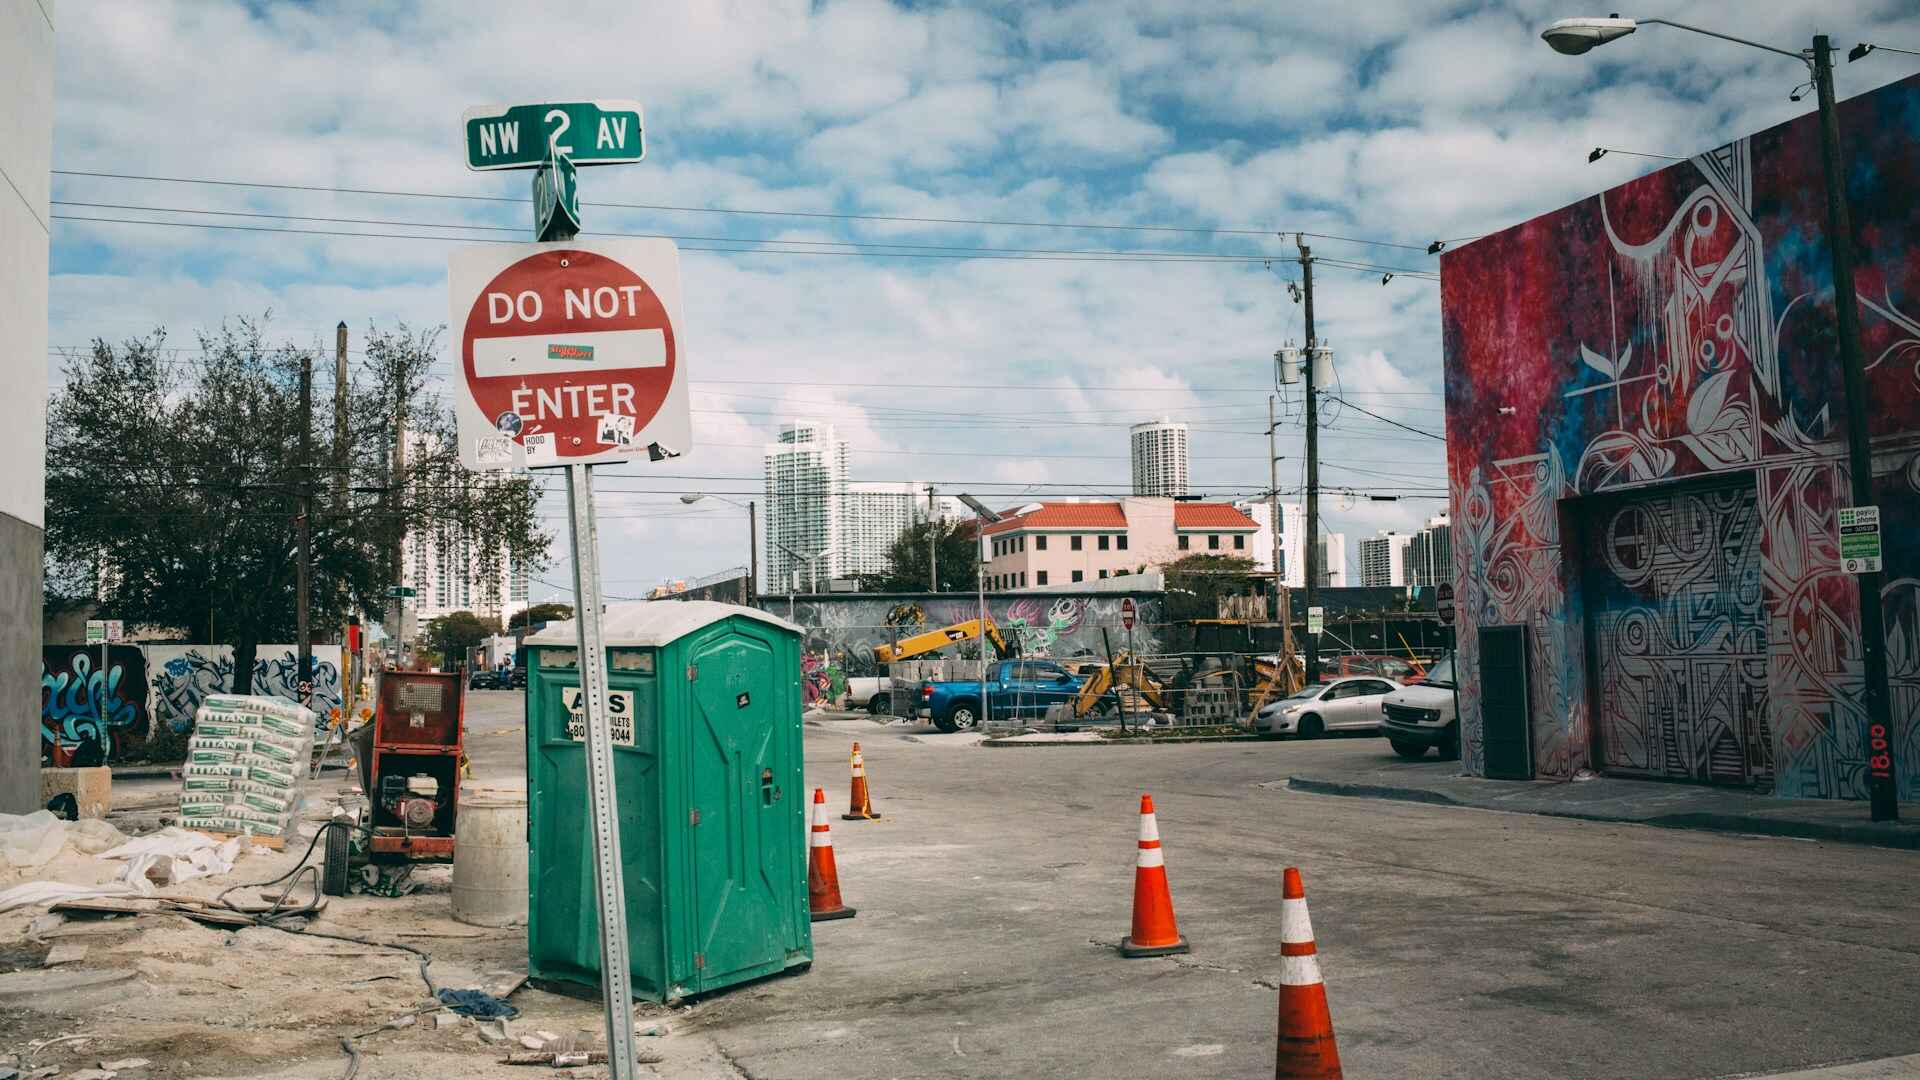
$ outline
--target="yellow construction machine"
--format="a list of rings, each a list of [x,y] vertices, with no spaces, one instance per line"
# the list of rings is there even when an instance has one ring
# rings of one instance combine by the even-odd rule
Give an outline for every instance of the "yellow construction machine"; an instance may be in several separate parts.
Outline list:
[[[1287,697],[1303,688],[1306,682],[1301,659],[1288,647],[1283,647],[1282,652],[1274,658],[1259,657],[1254,660],[1255,673],[1259,680],[1253,690],[1250,716],[1256,716],[1264,704],[1274,699]]]
[[[915,657],[958,642],[976,640],[980,635],[980,620],[976,618],[941,628],[920,633],[891,644],[875,646],[873,652],[876,662],[883,664]],[[989,617],[986,621],[986,635],[1000,660],[1014,656],[1014,650]]]
[[[1117,687],[1124,687],[1159,710],[1166,711],[1168,707],[1160,684],[1153,677],[1144,664],[1130,653],[1122,651],[1110,664],[1096,665],[1088,672],[1075,700],[1074,713],[1076,717],[1084,717],[1097,710],[1106,695]],[[1126,706],[1131,710],[1132,706],[1129,701]]]

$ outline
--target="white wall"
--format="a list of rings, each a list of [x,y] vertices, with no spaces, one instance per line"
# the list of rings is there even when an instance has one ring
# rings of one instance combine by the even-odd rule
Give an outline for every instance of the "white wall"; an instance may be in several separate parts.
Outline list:
[[[39,696],[25,689],[35,684],[41,666],[45,424],[47,387],[49,208],[54,57],[53,0],[0,0],[0,389],[0,556],[0,803],[0,812],[24,813],[39,806]]]
[[[53,0],[0,0],[0,383],[7,391],[0,399],[0,511],[38,528],[44,526],[44,479],[50,175],[53,110]]]

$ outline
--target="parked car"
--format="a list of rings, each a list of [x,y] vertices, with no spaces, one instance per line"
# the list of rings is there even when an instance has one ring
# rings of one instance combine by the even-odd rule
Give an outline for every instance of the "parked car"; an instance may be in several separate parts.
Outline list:
[[[507,685],[511,688],[524,689],[527,685],[527,671],[525,667],[515,666],[509,672]]]
[[[1349,654],[1336,657],[1323,657],[1320,665],[1326,679],[1364,675],[1376,675],[1403,683],[1418,676],[1418,666],[1403,656],[1376,654]]]
[[[889,708],[889,694],[893,685],[890,676],[857,676],[849,678],[846,707],[852,710],[865,710],[874,715],[885,715]]]
[[[1274,735],[1293,734],[1303,738],[1314,738],[1328,731],[1378,731],[1382,721],[1382,702],[1401,687],[1387,679],[1369,675],[1339,679],[1309,686],[1288,697],[1264,705],[1255,716],[1255,732]]]
[[[1431,748],[1438,748],[1442,757],[1456,757],[1459,753],[1459,728],[1455,702],[1457,690],[1453,658],[1451,654],[1428,669],[1426,677],[1420,684],[1400,688],[1384,701],[1382,730],[1394,752],[1405,758],[1420,758]]]
[[[505,683],[501,675],[496,669],[488,668],[480,668],[472,671],[469,676],[469,689],[483,690],[500,689],[505,688]]]
[[[1057,662],[1045,660],[1001,660],[989,666],[985,702],[993,717],[1000,719],[1044,717],[1048,705],[1076,700],[1084,681]],[[920,716],[930,719],[941,732],[976,729],[983,715],[982,684],[976,680],[926,682],[921,686]]]

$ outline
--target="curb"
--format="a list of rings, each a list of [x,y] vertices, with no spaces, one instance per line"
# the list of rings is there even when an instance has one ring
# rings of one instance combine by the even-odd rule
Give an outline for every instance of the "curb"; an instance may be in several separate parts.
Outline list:
[[[1442,793],[1424,789],[1320,780],[1295,776],[1290,776],[1286,785],[1289,790],[1318,794],[1358,797],[1457,806],[1468,805]]]
[[[1464,807],[1594,822],[1635,824],[1662,828],[1730,833],[1833,842],[1905,850],[1920,850],[1920,829],[1884,826],[1865,821],[1854,823],[1834,823],[1708,812],[1670,814],[1651,817],[1638,817],[1600,812],[1518,807],[1463,801],[1441,792],[1428,789],[1325,780],[1290,775],[1285,788],[1306,793]]]
[[[986,740],[978,745],[985,747],[1011,748],[1052,747],[1098,747],[1136,745],[1155,745],[1185,743],[1216,743],[1250,741],[1257,741],[1260,737],[1256,735],[1231,735],[1227,736],[1209,736],[1137,738],[1046,742],[1013,742],[1006,740]]]

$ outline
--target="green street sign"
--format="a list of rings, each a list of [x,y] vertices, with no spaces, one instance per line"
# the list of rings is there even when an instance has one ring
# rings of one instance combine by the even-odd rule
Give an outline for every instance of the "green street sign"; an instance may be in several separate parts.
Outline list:
[[[572,160],[564,155],[554,154],[549,163],[534,172],[533,197],[536,239],[543,242],[571,238],[579,232],[580,222],[576,168]]]
[[[417,596],[417,591],[415,587],[407,586],[391,586],[387,591],[388,597],[401,598],[410,598]]]
[[[577,166],[639,162],[644,156],[641,104],[631,101],[609,100],[605,101],[481,106],[466,110],[462,117],[468,169],[479,171],[544,167],[554,153],[572,159]]]

